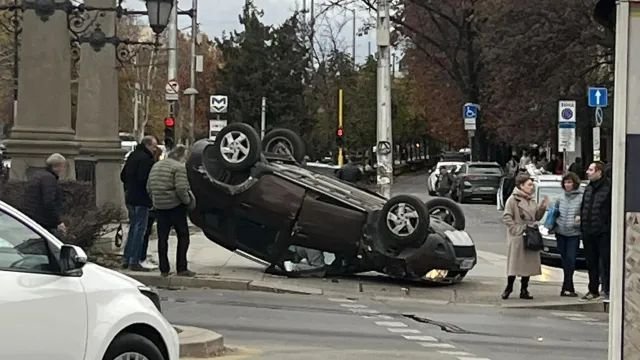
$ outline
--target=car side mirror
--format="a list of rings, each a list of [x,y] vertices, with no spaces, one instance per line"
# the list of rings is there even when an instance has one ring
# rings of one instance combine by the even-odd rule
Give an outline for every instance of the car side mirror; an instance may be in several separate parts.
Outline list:
[[[88,258],[84,250],[78,246],[70,245],[63,245],[60,252],[60,269],[62,274],[67,275],[73,276],[77,276],[82,275],[80,271],[87,262]]]

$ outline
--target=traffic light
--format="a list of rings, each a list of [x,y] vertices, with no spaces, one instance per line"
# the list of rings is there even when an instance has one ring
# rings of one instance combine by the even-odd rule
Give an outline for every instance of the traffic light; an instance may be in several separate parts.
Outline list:
[[[164,143],[166,148],[169,149],[173,148],[175,134],[174,133],[175,122],[175,118],[171,117],[166,117],[164,120],[164,126],[165,124],[164,133]]]
[[[343,146],[343,141],[344,131],[342,127],[339,127],[336,132],[336,142],[339,148]]]

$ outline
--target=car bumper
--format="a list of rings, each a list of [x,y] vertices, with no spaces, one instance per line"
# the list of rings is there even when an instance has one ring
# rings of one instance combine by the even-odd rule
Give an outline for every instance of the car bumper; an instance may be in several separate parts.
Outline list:
[[[543,242],[544,246],[541,252],[541,257],[546,259],[555,260],[561,260],[561,256],[559,250],[557,246],[557,241],[553,235],[553,237],[543,236]],[[586,261],[586,258],[584,250],[581,244],[578,250],[576,258],[577,261]]]

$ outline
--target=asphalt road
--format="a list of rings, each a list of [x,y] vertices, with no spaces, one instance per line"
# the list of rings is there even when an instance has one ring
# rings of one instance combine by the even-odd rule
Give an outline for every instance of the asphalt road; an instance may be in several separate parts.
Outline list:
[[[600,360],[606,358],[607,340],[606,314],[559,313],[531,310],[506,310],[490,307],[461,307],[399,301],[394,302],[246,292],[232,292],[208,290],[163,291],[163,311],[171,323],[208,328],[224,335],[226,344],[237,351],[220,359],[296,360],[301,359],[364,359],[491,360],[529,360],[544,357],[556,360]]]
[[[501,221],[501,217],[502,213],[498,211],[495,204],[477,202],[469,204],[459,204],[463,209],[466,219],[467,230],[475,242],[478,249],[484,251],[506,255],[506,230]],[[427,192],[426,184],[427,178],[427,173],[419,173],[417,174],[403,175],[396,178],[393,187],[393,194],[411,194],[417,196],[426,201],[430,198]]]

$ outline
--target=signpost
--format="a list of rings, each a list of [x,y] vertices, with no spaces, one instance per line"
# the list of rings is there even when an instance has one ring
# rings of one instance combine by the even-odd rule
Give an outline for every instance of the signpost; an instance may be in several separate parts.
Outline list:
[[[226,126],[227,126],[227,120],[209,120],[209,137],[211,140],[215,140],[218,133]]]
[[[166,101],[178,101],[179,99],[179,94],[180,88],[178,82],[175,80],[169,80],[165,87],[165,97]]]
[[[560,100],[558,108],[558,143],[559,149],[562,149],[563,153],[563,165],[566,170],[567,156],[567,152],[575,152],[576,134],[576,101],[566,100]]]
[[[608,90],[604,87],[589,87],[588,92],[588,106],[594,108],[595,108],[595,125],[593,129],[593,161],[600,161],[600,127],[603,121],[603,112],[602,108],[608,106]]]
[[[465,103],[463,107],[463,111],[464,127],[468,133],[469,143],[469,149],[471,150],[471,154],[473,154],[473,139],[476,128],[476,123],[480,107],[478,104],[470,103]],[[473,161],[473,158],[469,159]],[[473,155],[470,156],[473,157]]]

